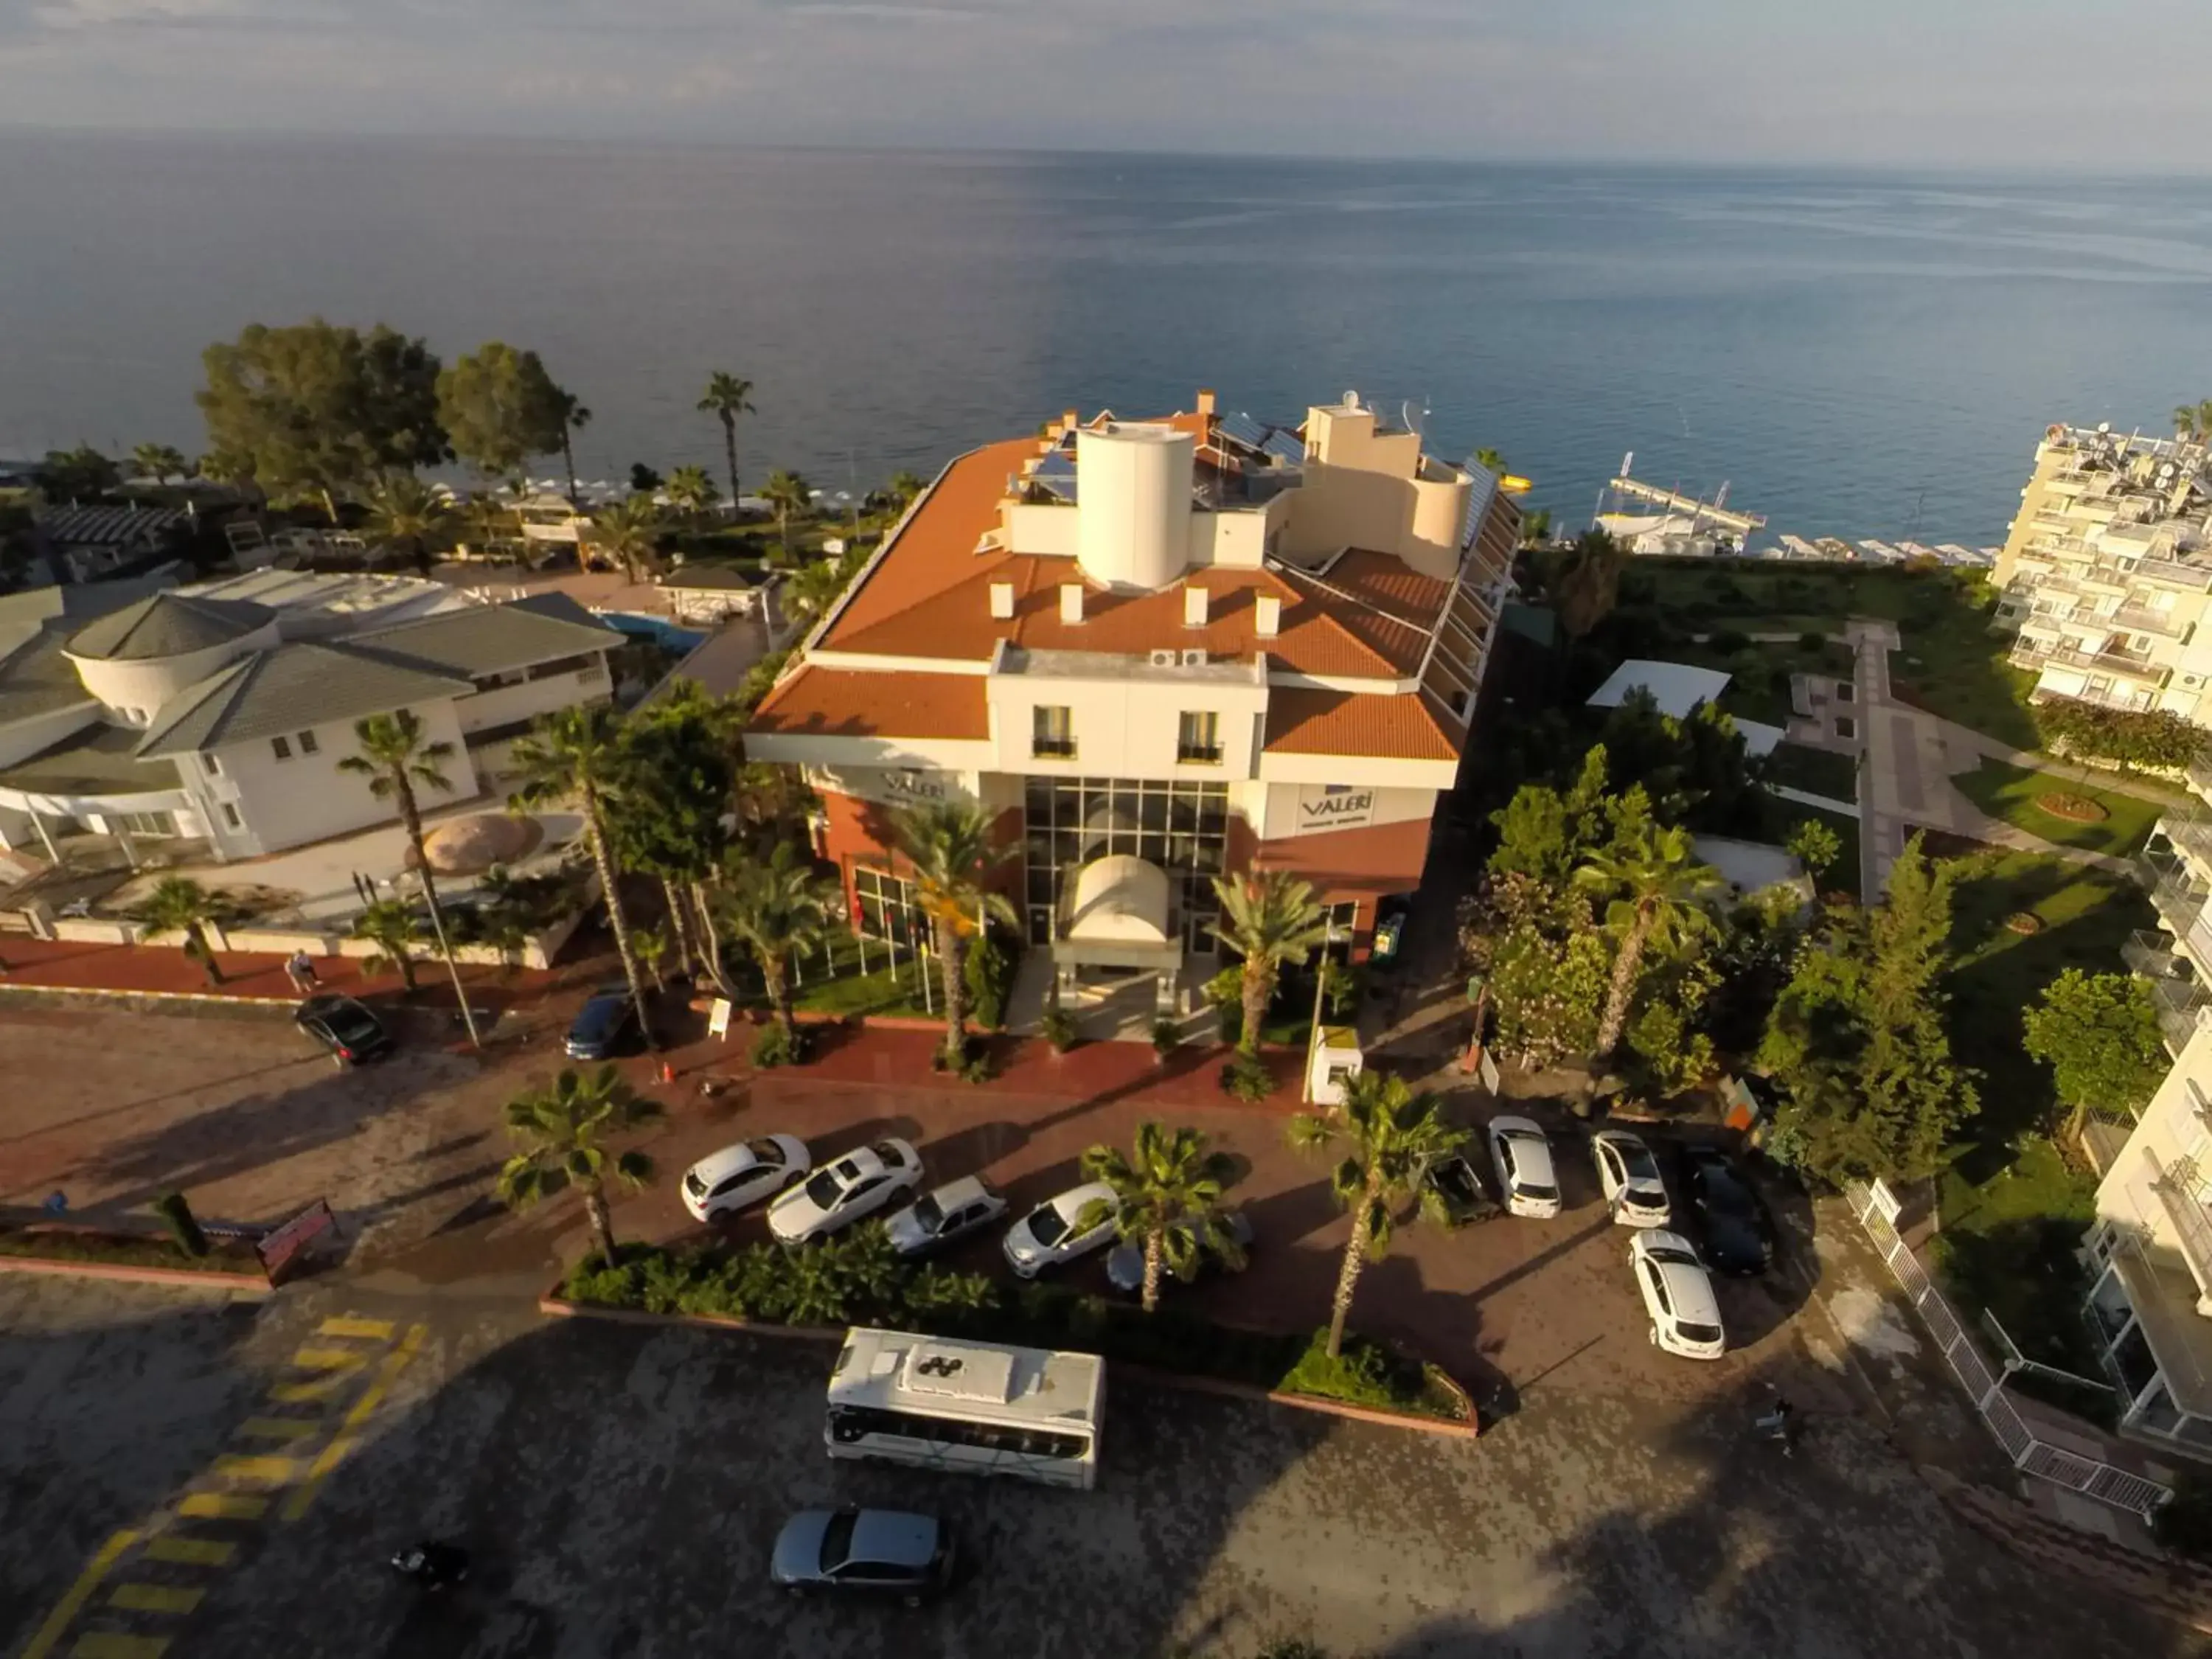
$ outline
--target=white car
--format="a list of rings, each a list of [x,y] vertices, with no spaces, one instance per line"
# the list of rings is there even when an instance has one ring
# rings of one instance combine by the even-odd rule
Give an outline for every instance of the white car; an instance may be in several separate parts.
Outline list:
[[[1505,1115],[1491,1120],[1487,1131],[1491,1152],[1508,1211],[1514,1215],[1539,1218],[1556,1217],[1561,1212],[1561,1196],[1550,1144],[1540,1125],[1524,1116]]]
[[[698,1161],[686,1173],[680,1185],[685,1208],[696,1221],[708,1222],[719,1214],[738,1211],[776,1192],[811,1168],[811,1154],[802,1140],[789,1135],[770,1134],[725,1148]]]
[[[970,1176],[940,1186],[888,1219],[885,1229],[894,1249],[902,1256],[917,1256],[927,1254],[999,1219],[1008,1209],[1007,1200],[982,1176]]]
[[[1651,1321],[1650,1340],[1665,1352],[1693,1359],[1719,1359],[1726,1351],[1723,1322],[1709,1273],[1687,1241],[1677,1233],[1655,1229],[1640,1232],[1632,1239],[1629,1260]]]
[[[769,1210],[769,1231],[782,1243],[798,1243],[830,1235],[872,1213],[919,1186],[923,1176],[921,1157],[910,1143],[896,1138],[882,1140],[839,1158],[779,1197]]]
[[[1664,1227],[1672,1220],[1669,1199],[1656,1159],[1642,1139],[1626,1131],[1604,1129],[1592,1136],[1592,1151],[1607,1205],[1616,1224],[1633,1227]]]
[[[1010,1266],[1021,1279],[1032,1279],[1048,1267],[1063,1265],[1107,1244],[1115,1237],[1120,1206],[1118,1198],[1111,1186],[1098,1181],[1072,1188],[1036,1206],[1012,1227],[1005,1238],[1004,1249]]]

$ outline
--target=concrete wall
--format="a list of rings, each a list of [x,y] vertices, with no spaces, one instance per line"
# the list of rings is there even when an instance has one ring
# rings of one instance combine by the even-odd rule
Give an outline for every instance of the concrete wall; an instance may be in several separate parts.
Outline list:
[[[1437,794],[1436,789],[1365,786],[1352,775],[1334,781],[1352,787],[1333,797],[1323,784],[1262,783],[1258,792],[1264,804],[1253,825],[1261,837],[1270,840],[1364,826],[1427,820],[1434,815]],[[1372,762],[1352,761],[1336,763],[1348,774],[1355,774]]]
[[[42,751],[100,719],[100,705],[89,698],[83,702],[0,726],[0,767],[9,766]]]
[[[251,651],[274,648],[280,641],[277,620],[273,617],[261,627],[239,639],[202,650],[169,657],[134,660],[70,659],[87,690],[108,708],[123,711],[131,724],[144,726],[165,702]]]
[[[988,686],[996,742],[993,770],[1042,775],[1083,775],[1213,781],[1249,777],[1255,768],[1256,717],[1265,709],[1266,687],[1225,675],[1202,677],[1163,669],[1154,677],[1138,670],[1127,676],[1092,679],[1028,672],[993,676]],[[1077,752],[1072,760],[1054,760],[1033,756],[1034,710],[1038,705],[1069,708]],[[1176,759],[1181,714],[1216,713],[1222,760],[1214,763],[1183,763]]]
[[[2174,1226],[2152,1183],[2158,1174],[2152,1159],[2166,1165],[2193,1157],[2208,1174],[2212,1174],[2212,1134],[2200,1117],[2200,1103],[2212,1103],[2212,1029],[2199,1027],[2176,1060],[2115,1163],[2097,1188],[2096,1209],[2099,1218],[2139,1227],[2166,1248],[2179,1249]]]
[[[1074,557],[1078,552],[1079,510],[1075,505],[1009,502],[1004,507],[1004,525],[1010,550],[1025,555]]]
[[[613,694],[604,652],[599,653],[593,667],[478,692],[458,698],[453,705],[459,730],[465,732],[526,719],[568,707],[607,700]]]
[[[243,836],[255,854],[277,851],[395,819],[394,807],[372,795],[368,778],[339,769],[339,762],[357,750],[350,720],[312,726],[319,748],[313,755],[301,754],[297,732],[287,734],[293,755],[280,762],[267,738],[220,746],[215,752],[222,768],[222,779],[198,779],[200,786],[228,784],[245,823]],[[479,793],[478,778],[462,741],[462,732],[452,701],[421,704],[413,710],[423,722],[427,741],[451,743],[454,753],[441,767],[454,789],[449,797],[425,790],[421,799],[425,811]],[[189,776],[199,769],[197,757],[188,757],[179,769]],[[219,823],[220,811],[203,816]]]

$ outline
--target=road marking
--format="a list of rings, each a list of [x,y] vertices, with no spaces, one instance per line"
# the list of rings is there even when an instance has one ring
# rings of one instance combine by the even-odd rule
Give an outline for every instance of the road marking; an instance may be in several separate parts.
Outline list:
[[[236,1545],[232,1541],[167,1535],[152,1539],[146,1552],[149,1559],[186,1565],[219,1566],[228,1565],[236,1553]]]
[[[215,1475],[276,1486],[289,1485],[297,1471],[297,1460],[290,1456],[227,1455],[216,1459],[212,1471]]]
[[[345,1386],[349,1378],[343,1373],[333,1373],[310,1382],[282,1383],[271,1388],[270,1397],[272,1402],[281,1404],[308,1403],[325,1400]]]
[[[251,1418],[242,1424],[237,1431],[240,1436],[267,1439],[295,1440],[310,1437],[321,1431],[323,1425],[308,1418]]]
[[[260,1496],[232,1493],[196,1492],[185,1496],[177,1508],[182,1516],[216,1519],[254,1520],[263,1517],[269,1506],[269,1499]]]
[[[324,1336],[366,1339],[381,1341],[388,1340],[394,1335],[396,1328],[392,1322],[347,1316],[326,1318],[318,1326],[319,1334]]]
[[[118,1586],[109,1599],[112,1606],[131,1610],[183,1614],[191,1613],[204,1597],[204,1590],[162,1585],[128,1583]]]
[[[169,1646],[169,1638],[137,1636],[112,1632],[91,1632],[80,1638],[70,1650],[70,1659],[157,1659]]]
[[[319,1370],[349,1371],[362,1368],[366,1363],[365,1357],[357,1351],[342,1348],[303,1346],[295,1351],[291,1363],[302,1369]]]
[[[20,1659],[46,1659],[73,1619],[90,1598],[117,1559],[140,1538],[138,1532],[127,1529],[117,1532],[106,1541],[24,1650]]]
[[[315,1459],[304,1480],[289,1497],[281,1516],[289,1522],[303,1517],[325,1480],[356,1446],[358,1431],[379,1408],[386,1395],[428,1337],[426,1326],[418,1323],[410,1327],[394,1349],[384,1359],[375,1379],[343,1418],[339,1432]]]

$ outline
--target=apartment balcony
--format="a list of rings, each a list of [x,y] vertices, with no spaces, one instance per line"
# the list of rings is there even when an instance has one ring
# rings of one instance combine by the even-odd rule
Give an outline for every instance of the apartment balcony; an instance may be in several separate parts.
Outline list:
[[[2109,651],[2090,652],[2068,646],[2046,646],[2033,636],[2023,636],[2008,654],[2013,665],[2033,672],[2055,667],[2081,672],[2119,677],[2155,690],[2163,688],[2171,671],[2165,665],[2140,656]],[[2124,702],[2116,706],[2136,706]]]
[[[2212,993],[2189,957],[2179,951],[2177,939],[2154,931],[2139,929],[2120,949],[2125,965],[2145,981],[2168,1054],[2177,1056],[2198,1028],[2205,1011],[2212,1006]],[[2212,949],[2212,929],[2207,929],[2203,945]]]
[[[2212,1212],[2204,1202],[2205,1180],[2194,1158],[2185,1156],[2163,1162],[2147,1146],[2143,1154],[2155,1170],[2150,1184],[2173,1226],[2179,1248],[2201,1293],[2212,1290]]]
[[[2168,843],[2195,862],[2188,874],[2194,880],[2202,871],[2207,879],[2212,879],[2212,814],[2185,810],[2166,812],[2155,825],[2155,833],[2163,836]]]

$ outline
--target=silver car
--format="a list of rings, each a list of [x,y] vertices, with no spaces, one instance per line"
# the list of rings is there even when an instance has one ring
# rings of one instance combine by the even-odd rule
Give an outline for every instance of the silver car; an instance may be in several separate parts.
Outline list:
[[[1007,1200],[982,1176],[970,1176],[940,1186],[890,1217],[884,1226],[894,1249],[902,1256],[918,1256],[930,1253],[996,1221],[1007,1212]]]
[[[1504,1115],[1492,1119],[1487,1127],[1487,1138],[1507,1209],[1514,1215],[1539,1218],[1550,1218],[1561,1213],[1561,1195],[1551,1146],[1540,1125],[1523,1116]]]

